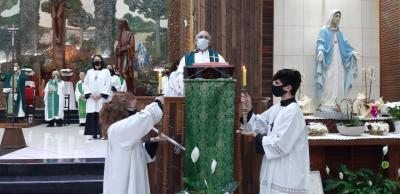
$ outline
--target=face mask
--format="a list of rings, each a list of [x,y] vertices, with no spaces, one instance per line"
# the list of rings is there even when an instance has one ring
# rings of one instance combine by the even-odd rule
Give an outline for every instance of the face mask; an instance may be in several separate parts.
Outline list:
[[[286,87],[284,86],[278,86],[272,85],[272,94],[277,97],[281,97],[286,93],[283,89],[283,87]]]
[[[128,110],[129,117],[130,116],[131,116],[137,113],[137,109],[133,110]]]
[[[14,70],[15,72],[18,71],[18,67],[14,67]]]
[[[197,39],[197,48],[201,50],[205,50],[207,49],[209,44],[209,40],[202,38],[201,39]]]

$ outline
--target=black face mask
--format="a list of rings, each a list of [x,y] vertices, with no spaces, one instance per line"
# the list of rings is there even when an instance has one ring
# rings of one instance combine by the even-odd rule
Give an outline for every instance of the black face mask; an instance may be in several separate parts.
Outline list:
[[[100,67],[101,66],[101,62],[99,61],[94,61],[94,66],[96,67]]]
[[[138,112],[136,108],[135,110],[128,110],[129,117],[130,116],[131,116],[137,113]]]
[[[277,97],[281,97],[286,93],[283,89],[283,87],[285,87],[284,85],[280,86],[278,86],[272,85],[272,94]]]

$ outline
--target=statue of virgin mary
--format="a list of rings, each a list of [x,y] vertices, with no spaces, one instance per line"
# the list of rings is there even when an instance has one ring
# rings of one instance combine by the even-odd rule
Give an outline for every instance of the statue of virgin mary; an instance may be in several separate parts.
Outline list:
[[[351,88],[353,79],[357,78],[357,61],[360,56],[345,38],[343,34],[340,30],[339,25],[342,14],[339,10],[332,10],[330,13],[329,18],[325,26],[321,30],[317,40],[316,51],[317,55],[316,66],[316,72],[315,77],[317,94],[321,101],[320,110],[325,112],[340,111],[340,104],[343,99],[347,97],[348,93]]]

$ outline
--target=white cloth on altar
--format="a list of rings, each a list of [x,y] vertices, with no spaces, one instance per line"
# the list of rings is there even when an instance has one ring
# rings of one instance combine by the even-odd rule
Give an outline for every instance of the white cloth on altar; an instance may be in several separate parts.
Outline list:
[[[58,102],[59,100],[58,111],[58,116],[54,116],[54,113],[53,116],[55,117],[50,118],[48,114],[48,96],[50,87],[49,84],[50,80],[48,81],[46,85],[44,91],[44,95],[45,113],[45,121],[50,121],[54,119],[63,119],[64,117],[64,104],[65,100],[64,96],[65,92],[65,88],[64,81],[61,80],[57,86],[57,93],[59,97]]]
[[[65,93],[65,95],[69,95],[69,109],[71,110],[75,110],[77,109],[77,105],[75,99],[75,95],[73,83],[70,81],[64,81]]]
[[[275,194],[286,193],[307,194],[309,185],[309,175],[310,169],[308,140],[304,117],[302,111],[297,103],[292,103],[287,106],[275,105],[260,115],[253,114],[247,125],[249,130],[252,130],[260,134],[267,134],[263,137],[262,142],[265,154],[263,158],[260,175],[260,194]],[[272,125],[273,127],[271,132]]]
[[[163,114],[158,104],[155,102],[145,107],[144,110],[111,125],[108,130],[107,150],[105,160],[103,192],[103,194],[150,194],[150,190],[148,177],[147,164],[148,163],[153,161],[147,153],[141,140],[151,129],[151,128],[161,120]]]
[[[84,89],[85,95],[87,94],[91,94],[90,98],[86,100],[86,112],[89,113],[100,112],[100,111],[102,107],[103,103],[109,101],[111,93],[111,75],[108,69],[97,70],[91,69],[89,69],[85,77],[84,82]],[[108,96],[107,100],[102,97],[99,99],[94,99],[92,96],[97,95],[101,95],[99,94],[104,94],[108,95]]]
[[[328,70],[326,74],[326,79],[325,83],[324,90],[321,100],[322,106],[331,107],[336,107],[337,104],[341,104],[340,103],[345,97],[345,93],[344,89],[345,83],[345,75],[344,68],[342,64],[342,61],[339,47],[337,37],[337,32],[335,32],[333,36],[334,37],[333,44],[332,56],[331,63]]]

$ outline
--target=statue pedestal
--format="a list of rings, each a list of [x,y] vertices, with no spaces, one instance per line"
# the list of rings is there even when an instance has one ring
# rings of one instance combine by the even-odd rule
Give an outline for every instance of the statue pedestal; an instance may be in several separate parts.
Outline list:
[[[347,117],[347,115],[341,112],[331,111],[316,111],[314,114],[314,116],[328,119],[339,120],[346,119]]]
[[[26,128],[29,127],[28,123],[14,123],[14,125],[10,123],[0,123],[0,128],[5,128],[5,129],[2,140],[0,146],[0,148],[14,148],[12,149],[18,148],[22,148],[27,147],[24,137],[23,133],[22,128]]]

